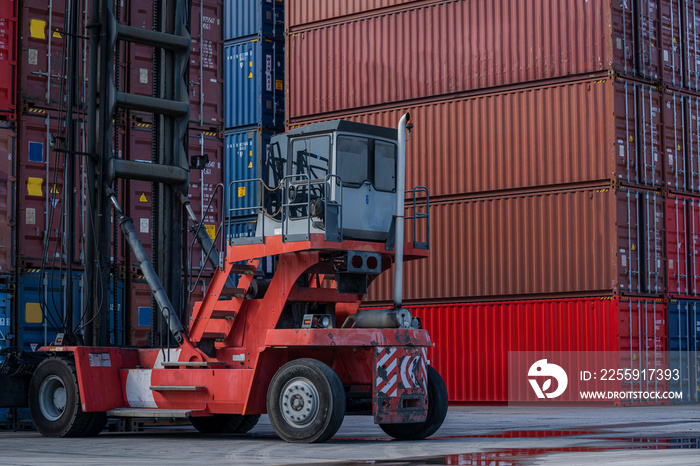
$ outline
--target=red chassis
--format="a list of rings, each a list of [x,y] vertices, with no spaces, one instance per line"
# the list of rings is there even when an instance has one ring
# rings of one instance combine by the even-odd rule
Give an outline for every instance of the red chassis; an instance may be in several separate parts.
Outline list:
[[[330,367],[342,384],[340,390],[348,399],[371,400],[371,412],[377,424],[424,423],[428,414],[429,370],[425,352],[431,344],[428,333],[422,329],[370,328],[279,328],[282,314],[290,303],[313,303],[333,312],[338,326],[358,309],[363,295],[339,293],[333,282],[323,278],[334,276],[337,265],[333,260],[348,251],[379,254],[381,258],[380,271],[391,267],[393,252],[386,251],[383,243],[355,241],[331,242],[316,234],[306,241],[283,242],[280,236],[267,237],[262,244],[229,246],[224,269],[216,272],[202,301],[195,304],[190,320],[188,336],[177,350],[97,347],[49,347],[44,350],[73,356],[83,413],[104,413],[125,408],[141,408],[155,410],[186,410],[192,419],[216,415],[253,415],[267,413],[270,408],[270,390],[285,381],[276,381],[277,374],[296,360],[315,361],[311,366]],[[247,300],[245,296],[254,278],[252,272],[257,266],[256,257],[280,255],[277,270],[263,296]],[[296,377],[279,389],[302,400],[300,406],[317,408],[313,398],[304,398],[304,384],[297,394],[289,383],[314,377]],[[427,252],[407,243],[404,249],[405,260],[427,257]],[[225,289],[227,278],[232,273],[243,273],[236,289]],[[320,441],[315,437],[295,441]],[[343,400],[341,419],[346,411]],[[247,261],[245,266],[233,262]]]

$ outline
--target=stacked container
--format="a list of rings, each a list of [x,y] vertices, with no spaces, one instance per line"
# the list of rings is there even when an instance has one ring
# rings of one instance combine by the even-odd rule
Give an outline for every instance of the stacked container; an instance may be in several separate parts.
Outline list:
[[[626,312],[638,321],[654,321],[658,339],[647,340],[630,324],[628,338],[639,355],[666,349],[666,320],[677,308],[665,305],[672,288],[685,298],[693,297],[693,225],[700,216],[695,210],[700,184],[697,56],[700,52],[700,30],[693,19],[700,11],[694,2],[681,0],[617,1],[606,0],[412,1],[351,2],[311,0],[289,0],[287,7],[286,63],[287,127],[340,118],[391,127],[408,111],[415,126],[408,144],[407,186],[422,185],[430,189],[431,258],[405,264],[404,301],[421,316],[436,341],[434,365],[447,379],[451,400],[466,402],[503,402],[507,380],[502,376],[476,377],[471,368],[487,365],[485,351],[448,361],[438,356],[472,335],[497,332],[526,335],[593,331],[597,316],[586,304],[604,298],[612,316]],[[369,306],[392,303],[391,274],[378,278],[368,293]],[[581,310],[566,331],[547,316],[560,308],[562,299]],[[499,340],[493,343],[495,353],[532,348],[532,344],[511,345]],[[570,352],[599,350],[592,338],[567,347]],[[535,304],[543,310],[528,320],[518,316]],[[505,374],[504,359],[492,361],[494,374]],[[537,349],[565,350],[556,341]],[[627,304],[654,302],[654,308]],[[458,321],[457,334],[447,336]]]
[[[255,234],[251,229],[251,219],[257,212],[254,208],[261,205],[260,184],[249,180],[261,178],[261,170],[271,136],[284,130],[284,0],[226,0],[224,8],[225,14],[225,156],[225,181],[227,196],[227,237],[231,238]]]

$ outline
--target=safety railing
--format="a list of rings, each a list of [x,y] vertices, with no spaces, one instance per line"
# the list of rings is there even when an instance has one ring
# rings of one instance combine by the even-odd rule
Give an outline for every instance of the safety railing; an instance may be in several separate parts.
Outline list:
[[[429,249],[430,239],[429,206],[429,192],[427,187],[421,186],[417,186],[410,190],[405,191],[406,194],[411,196],[410,203],[413,214],[412,216],[404,216],[405,220],[413,220],[413,243],[415,248],[420,249]],[[417,241],[418,235],[418,221],[425,221],[426,241],[422,242]],[[417,202],[418,193],[424,193],[425,200],[425,204]],[[420,213],[419,207],[424,207],[425,211]]]

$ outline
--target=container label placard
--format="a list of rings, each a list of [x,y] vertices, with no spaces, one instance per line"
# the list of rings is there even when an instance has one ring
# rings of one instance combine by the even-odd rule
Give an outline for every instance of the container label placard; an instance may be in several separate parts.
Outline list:
[[[91,367],[111,367],[111,359],[109,353],[89,353],[89,363]]]
[[[652,337],[646,350],[587,352],[548,351],[532,352],[508,352],[508,400],[510,405],[552,404],[577,406],[582,405],[611,406],[643,404],[666,404],[693,400],[697,400],[698,392],[681,375],[690,371],[687,353],[661,351],[660,345]]]

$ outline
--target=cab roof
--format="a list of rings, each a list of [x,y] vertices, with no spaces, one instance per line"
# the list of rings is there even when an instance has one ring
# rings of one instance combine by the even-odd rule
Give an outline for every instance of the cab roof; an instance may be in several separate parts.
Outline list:
[[[334,120],[332,121],[313,123],[290,130],[285,133],[288,136],[297,136],[310,135],[318,133],[328,133],[336,131],[341,132],[353,133],[377,137],[394,140],[397,140],[397,129],[378,126],[355,122],[344,120]]]

